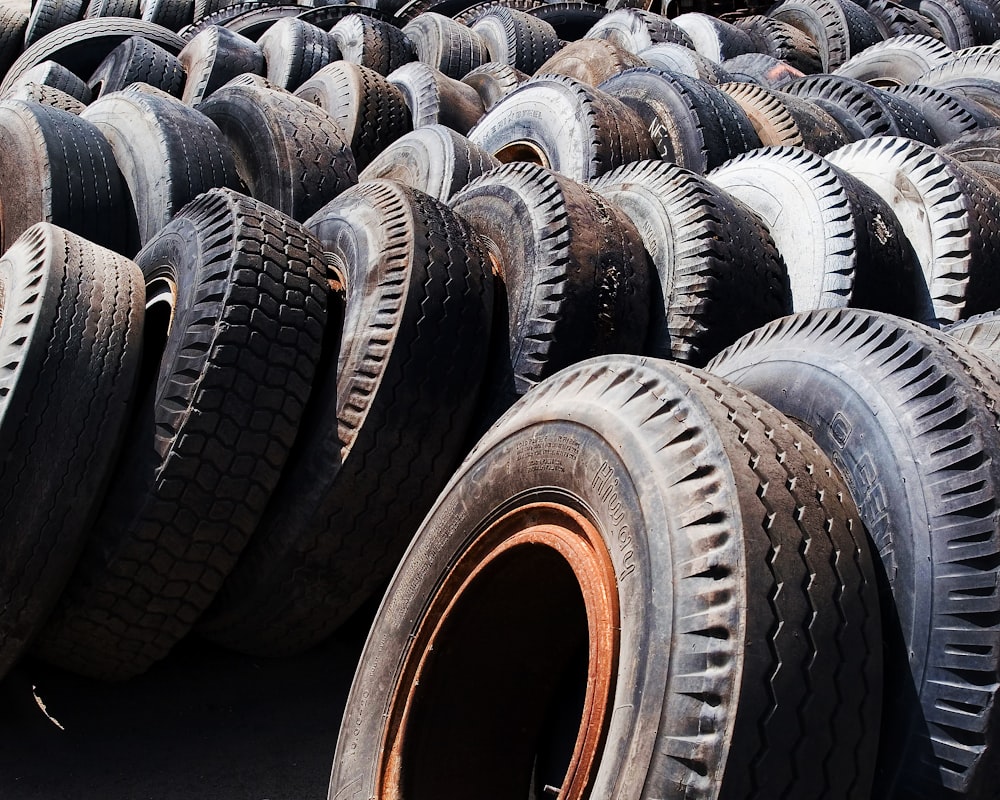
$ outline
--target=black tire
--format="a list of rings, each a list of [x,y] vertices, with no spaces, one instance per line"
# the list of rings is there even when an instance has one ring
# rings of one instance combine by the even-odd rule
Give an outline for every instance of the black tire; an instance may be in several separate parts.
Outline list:
[[[968,346],[1000,366],[1000,312],[994,311],[975,316],[944,327],[940,330],[952,338]]]
[[[741,153],[760,147],[760,141],[751,123],[739,105],[726,94],[718,89],[683,75],[673,74],[650,68],[640,68],[626,71],[602,83],[599,88],[616,98],[631,109],[642,119],[661,158],[702,174]]]
[[[349,189],[308,222],[337,268],[347,293],[343,330],[308,412],[309,438],[300,441],[251,544],[199,628],[202,635],[243,652],[277,654],[300,651],[322,640],[372,594],[380,591],[428,508],[460,459],[465,433],[484,361],[492,308],[492,281],[484,254],[468,225],[443,204],[419,192],[386,180]]]
[[[127,241],[126,226],[121,222],[129,216],[129,201],[110,146],[96,127],[72,113],[48,106],[16,100],[0,101],[0,175],[17,176],[17,181],[0,181],[0,252],[4,251],[31,226],[39,222],[49,222],[119,253],[125,252]]]
[[[687,33],[695,50],[716,63],[747,53],[756,52],[757,46],[749,34],[741,28],[710,15],[697,12],[686,12],[674,18],[672,22]]]
[[[927,71],[916,79],[913,83],[947,90],[978,103],[991,113],[1000,115],[1000,50],[980,50],[966,55],[958,52],[947,62]]]
[[[501,165],[487,152],[453,130],[440,125],[429,125],[402,136],[376,156],[359,175],[361,183],[382,179],[396,181],[446,202],[457,192],[477,177]]]
[[[732,80],[732,76],[720,65],[706,58],[694,50],[674,43],[661,43],[642,50],[637,54],[648,66],[670,72],[677,72],[713,85],[717,85]]]
[[[973,130],[963,134],[940,148],[940,152],[959,162],[993,184],[996,188],[1000,189],[1000,127],[990,127],[982,129]]]
[[[254,42],[221,26],[211,26],[191,39],[177,57],[187,74],[181,100],[189,105],[196,106],[215,91],[232,79],[246,73],[262,75],[265,70],[264,56],[259,46]]]
[[[873,18],[880,32],[885,39],[907,35],[919,35],[926,36],[943,41],[942,33],[932,21],[915,10],[907,7],[894,0],[873,0],[864,7]]]
[[[896,137],[877,137],[850,145],[826,156],[831,162],[868,184],[893,208],[918,257],[933,307],[934,321],[944,324],[1000,307],[1000,275],[994,266],[1000,256],[1000,228],[994,211],[1000,203],[1000,194],[987,180],[935,149],[910,140]]]
[[[478,16],[470,28],[481,37],[489,53],[490,61],[505,63],[527,74],[532,74],[560,49],[561,43],[554,28],[547,23],[521,11],[513,10],[501,5],[497,5]]]
[[[815,154],[798,148],[766,148],[742,155],[709,174],[707,178],[753,210],[765,224],[787,266],[793,311],[849,307],[870,308],[922,320],[933,318],[915,255],[900,223],[890,206],[865,184]]]
[[[145,39],[133,36],[113,50],[91,76],[88,83],[95,99],[111,92],[119,91],[134,83],[144,83],[176,97],[182,96],[185,82],[185,69],[177,57]]]
[[[675,43],[694,49],[694,45],[688,33],[667,17],[637,8],[624,8],[606,14],[588,30],[584,38],[604,40],[627,52],[635,54],[655,44],[664,43]]]
[[[65,67],[52,61],[45,61],[23,72],[14,85],[15,86],[27,83],[32,83],[57,89],[68,94],[85,105],[93,99],[92,91],[86,82]]]
[[[158,25],[175,32],[192,23],[194,11],[194,0],[142,0],[143,4],[141,19],[148,22]]]
[[[762,53],[753,53],[739,56],[725,61],[720,66],[728,72],[734,81],[752,83],[776,90],[783,90],[792,82],[804,76],[802,71],[788,63]]]
[[[748,208],[705,179],[681,167],[661,161],[644,161],[618,168],[593,182],[590,186],[620,208],[634,222],[659,278],[651,283],[650,325],[642,353],[700,366],[744,334],[791,311],[791,298],[786,267],[764,225]]]
[[[710,363],[709,370],[740,384],[803,423],[844,475],[882,564],[881,571],[893,600],[884,604],[883,629],[887,647],[885,704],[879,771],[872,797],[983,798],[993,793],[997,754],[992,736],[999,707],[994,702],[998,627],[994,606],[998,573],[994,554],[1000,546],[997,493],[1000,488],[1000,463],[990,456],[1000,447],[996,369],[945,335],[895,317],[841,309],[797,315],[772,324],[745,338]]]
[[[32,45],[48,34],[71,23],[78,21],[82,18],[85,8],[85,0],[34,0],[24,36],[24,43],[25,47]]]
[[[499,7],[525,12],[546,6],[545,0],[503,0],[502,4],[494,0],[483,0],[451,16],[455,21],[470,27],[485,13],[492,11]]]
[[[984,129],[1000,125],[1000,115],[989,112],[977,103],[955,93],[933,87],[917,85],[887,88],[890,94],[904,100],[919,111],[942,145],[950,142],[966,133],[979,129]]]
[[[756,131],[762,146],[776,146],[803,147],[820,155],[824,155],[853,141],[831,116],[819,107],[805,100],[783,92],[774,91],[755,84],[733,82],[718,87],[739,104]]]
[[[208,606],[251,534],[271,494],[295,438],[319,360],[326,315],[326,266],[321,244],[301,226],[260,203],[224,190],[212,190],[188,205],[137,257],[147,282],[147,331],[164,350],[151,353],[143,399],[103,508],[72,579],[36,643],[35,652],[49,662],[80,673],[107,679],[122,679],[142,672],[171,649]]]
[[[235,86],[231,84],[216,91],[197,108],[219,127],[235,158],[236,169],[252,197],[297,220],[305,220],[333,198],[357,182],[357,170],[353,155],[343,132],[332,117],[319,107],[300,97],[255,86]]]
[[[452,78],[422,62],[411,62],[402,66],[388,76],[388,82],[401,92],[405,99],[413,129],[418,129],[429,125],[442,124],[465,136],[481,120],[485,112],[482,99],[473,87]]]
[[[860,6],[850,0],[783,0],[768,12],[768,16],[790,24],[804,32],[816,42],[824,72],[830,72],[863,50],[881,40],[882,36],[873,18]]]
[[[133,201],[134,213],[126,226],[121,218],[115,223],[129,230],[128,248],[122,252],[132,256],[149,241],[185,206],[202,193],[216,187],[237,188],[241,186],[233,156],[218,127],[211,121],[176,98],[137,87],[130,87],[92,102],[81,117],[97,128],[110,145]]]
[[[361,65],[385,76],[404,64],[416,59],[416,54],[413,44],[401,30],[393,25],[362,14],[354,14],[345,17],[330,30],[343,60]]]
[[[651,270],[640,233],[628,217],[603,197],[577,182],[534,164],[508,164],[473,181],[453,197],[449,204],[470,223],[488,249],[497,279],[498,307],[484,387],[477,416],[476,434],[480,434],[529,389],[561,369],[590,356],[611,353],[640,353],[646,339],[649,317]]]
[[[355,14],[362,14],[376,20],[398,26],[402,22],[383,9],[346,3],[348,4],[333,4],[302,9],[298,18],[329,31],[338,22],[347,16]]]
[[[904,4],[918,12],[930,21],[941,33],[943,41],[952,49],[956,50],[978,44],[969,7],[961,0],[907,0]]]
[[[193,21],[197,22],[212,14],[233,6],[240,4],[239,0],[194,0],[193,15]]]
[[[137,18],[141,17],[141,7],[140,0],[89,0],[83,18],[87,19],[103,17],[116,17]]]
[[[941,41],[927,36],[908,35],[895,37],[875,44],[854,56],[835,70],[834,74],[868,83],[881,88],[911,84],[927,71],[949,60],[952,50]]]
[[[402,92],[375,71],[357,64],[341,61],[327,65],[301,86],[295,95],[316,105],[332,117],[343,131],[348,142],[358,170],[362,170],[391,144],[412,130],[409,108]]]
[[[87,107],[74,97],[58,89],[45,85],[32,82],[20,82],[7,92],[0,99],[7,100],[18,100],[46,105],[78,115]]]
[[[163,27],[139,20],[115,18],[96,18],[67,25],[28,48],[21,54],[7,72],[0,87],[0,94],[10,88],[25,71],[47,60],[55,61],[78,75],[90,75],[114,48],[132,36],[141,36],[174,54],[179,53],[185,43],[183,39]]]
[[[519,86],[523,82],[527,81],[529,76],[508,64],[504,64],[497,62],[488,62],[480,67],[467,73],[462,82],[472,87],[479,95],[485,111],[489,111],[497,102]]]
[[[335,39],[330,33],[294,17],[285,17],[274,23],[258,40],[266,64],[265,73],[268,80],[283,89],[294,91],[323,67],[342,58]]]
[[[302,6],[291,4],[283,4],[281,5],[263,5],[248,9],[230,18],[224,23],[225,27],[254,41],[258,41],[273,25],[282,20],[290,17],[298,18],[302,11]]]
[[[5,367],[0,386],[0,440],[5,455],[0,470],[0,522],[5,532],[0,560],[0,594],[4,599],[0,625],[0,676],[5,675],[41,627],[72,571],[107,484],[126,425],[139,367],[142,335],[143,281],[136,264],[55,226],[43,222],[27,230],[0,258],[0,294],[4,324],[0,332],[0,349]]]
[[[223,27],[232,20],[250,11],[261,10],[267,10],[270,5],[266,0],[250,0],[241,4],[226,7],[197,21],[183,27],[178,32],[181,37],[189,41],[202,32],[213,26]]]
[[[460,79],[470,71],[491,60],[486,44],[481,37],[468,27],[440,14],[429,12],[420,15],[405,25],[402,30],[412,43],[418,60],[454,79]]]
[[[16,9],[6,5],[0,7],[0,76],[4,75],[23,50],[25,32],[28,22],[28,16]]]
[[[503,162],[528,161],[544,166],[576,180],[585,182],[625,163],[655,157],[656,150],[641,119],[619,100],[574,79],[558,75],[545,75],[526,82],[496,104],[469,133],[469,139]]]
[[[881,662],[875,574],[855,510],[831,464],[800,429],[765,403],[705,373],[664,362],[618,356],[587,361],[562,373],[524,399],[480,444],[440,496],[406,555],[374,621],[347,703],[329,789],[331,797],[398,785],[394,759],[414,796],[446,796],[448,786],[462,785],[475,797],[545,796],[545,783],[576,797],[668,797],[680,789],[691,796],[821,798],[867,798],[876,746]],[[564,692],[564,709],[565,735],[544,717]]]
[[[819,73],[823,71],[822,59],[815,41],[803,31],[786,22],[763,15],[752,15],[736,21],[736,26],[745,30],[755,44],[757,51],[789,64],[805,74]]]
[[[590,3],[571,0],[567,2],[551,2],[537,8],[525,10],[528,13],[552,25],[561,39],[565,41],[574,41],[584,37],[589,30],[601,19],[609,13],[609,9],[605,6]]]
[[[561,48],[555,55],[540,66],[536,72],[536,76],[549,75],[563,75],[592,86],[597,86],[609,78],[625,70],[645,65],[644,61],[638,56],[605,39],[594,39],[590,38],[570,43]]]

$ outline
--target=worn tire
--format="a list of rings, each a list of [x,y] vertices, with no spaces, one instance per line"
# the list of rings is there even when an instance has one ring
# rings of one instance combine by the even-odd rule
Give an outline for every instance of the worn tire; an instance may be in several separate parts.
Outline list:
[[[747,31],[730,23],[704,13],[696,12],[685,12],[673,18],[673,23],[687,33],[695,50],[713,62],[718,63],[736,56],[757,51],[756,44]]]
[[[7,100],[19,100],[41,104],[63,110],[73,114],[78,115],[87,107],[79,100],[63,91],[45,85],[32,82],[20,82],[3,95],[0,99]]]
[[[85,8],[85,0],[34,0],[24,34],[24,46],[28,47],[50,33],[69,24],[80,20],[83,16]]]
[[[109,93],[119,91],[134,83],[143,83],[177,97],[182,95],[185,82],[185,70],[178,58],[156,45],[140,37],[132,37],[113,50],[90,77],[88,84],[95,99]]]
[[[191,39],[177,57],[185,70],[186,78],[181,98],[187,105],[196,106],[211,94],[232,79],[246,73],[262,75],[266,69],[263,53],[256,43],[223,27],[212,26]]]
[[[24,37],[28,22],[28,16],[14,8],[5,5],[0,8],[0,76],[4,75],[24,49]]]
[[[268,80],[283,89],[294,91],[324,66],[342,58],[335,39],[332,35],[315,26],[292,17],[284,17],[273,24],[258,40],[266,64],[265,75]]]
[[[470,27],[483,39],[489,53],[490,61],[508,64],[525,73],[532,74],[560,49],[561,43],[553,27],[547,23],[521,11],[513,10],[498,4],[477,17]]]
[[[991,113],[1000,115],[1000,50],[989,50],[967,54],[957,53],[948,61],[929,70],[914,80],[916,84],[940,88],[953,92],[978,103]]]
[[[834,70],[834,74],[868,83],[881,88],[911,84],[925,72],[949,60],[952,50],[941,41],[927,36],[908,35],[896,37],[879,42],[860,52]]]
[[[676,43],[659,43],[641,51],[637,54],[648,66],[670,72],[677,72],[703,81],[712,85],[716,85],[732,80],[732,76],[720,65],[706,58],[694,50]]]
[[[413,44],[418,60],[454,79],[459,80],[470,71],[491,60],[486,44],[479,35],[466,26],[440,14],[427,12],[406,24],[402,30]]]
[[[872,0],[864,7],[873,18],[880,32],[885,39],[908,35],[919,35],[926,36],[943,41],[942,33],[932,21],[917,11],[893,0]]]
[[[148,22],[176,32],[193,22],[194,6],[194,0],[142,0],[142,10],[141,19]]]
[[[472,87],[479,95],[485,111],[489,111],[498,101],[515,89],[522,83],[528,80],[528,76],[510,65],[497,62],[489,62],[471,71],[461,81]]]
[[[141,5],[140,0],[91,0],[87,4],[83,18],[88,19],[102,17],[116,17],[139,18],[141,14]]]
[[[537,69],[536,76],[549,75],[563,75],[595,87],[612,76],[626,70],[646,64],[639,56],[621,48],[608,39],[580,39],[566,45]]]
[[[733,81],[752,83],[776,90],[783,90],[794,80],[803,77],[804,73],[799,69],[786,62],[762,53],[743,54],[720,64],[731,76]]]
[[[257,524],[294,441],[318,363],[326,316],[326,266],[321,244],[300,225],[247,197],[223,190],[211,190],[186,207],[137,257],[147,282],[147,329],[164,350],[152,354],[144,397],[103,509],[65,594],[36,642],[35,652],[49,662],[80,673],[117,680],[140,673],[165,654],[188,631],[213,598]]]
[[[23,72],[11,88],[15,87],[24,83],[32,83],[57,89],[70,95],[85,105],[93,99],[92,91],[85,81],[65,67],[52,61],[45,61]]]
[[[442,124],[465,136],[481,120],[485,112],[482,99],[476,90],[463,82],[454,79],[422,62],[411,62],[402,66],[388,76],[388,82],[402,94],[408,108],[413,130],[429,125]]]
[[[961,163],[1000,189],[1000,127],[988,127],[970,131],[959,136],[940,148],[940,152]]]
[[[816,42],[824,71],[829,73],[858,53],[882,39],[874,19],[860,6],[850,0],[783,0],[768,11],[768,16],[790,24],[804,32]]]
[[[736,21],[735,25],[745,30],[755,44],[757,51],[792,65],[804,74],[811,74],[823,71],[822,59],[815,41],[802,30],[786,22],[763,15],[752,15]]]
[[[977,103],[953,92],[938,88],[920,85],[892,87],[885,91],[904,100],[919,111],[933,131],[939,142],[944,145],[969,132],[994,127],[1000,125],[1000,115],[988,111]]]
[[[385,76],[404,64],[416,59],[416,52],[412,43],[402,30],[390,24],[363,14],[354,14],[345,17],[332,27],[330,32],[338,47],[341,59],[361,65]]]
[[[635,54],[655,44],[666,43],[675,43],[694,49],[694,45],[688,33],[667,17],[637,8],[624,8],[606,14],[588,30],[584,38],[604,40],[627,52]]]
[[[942,332],[954,339],[968,346],[993,362],[1000,366],[1000,312],[995,311],[977,315],[941,328]]]

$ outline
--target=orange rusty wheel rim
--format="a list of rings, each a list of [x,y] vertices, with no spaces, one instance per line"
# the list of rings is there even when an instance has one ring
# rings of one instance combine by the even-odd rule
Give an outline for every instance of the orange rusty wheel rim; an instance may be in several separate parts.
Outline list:
[[[619,612],[615,571],[598,530],[585,516],[559,503],[536,503],[513,510],[489,526],[459,557],[426,607],[392,694],[377,775],[377,797],[381,800],[413,800],[475,797],[484,800],[526,796],[548,741],[547,711],[564,691],[573,653],[586,656],[586,679],[576,681],[583,703],[573,705],[568,731],[578,718],[570,756],[556,760],[559,772],[567,764],[561,782],[544,786],[545,796],[571,800],[587,798],[607,731],[619,653]]]

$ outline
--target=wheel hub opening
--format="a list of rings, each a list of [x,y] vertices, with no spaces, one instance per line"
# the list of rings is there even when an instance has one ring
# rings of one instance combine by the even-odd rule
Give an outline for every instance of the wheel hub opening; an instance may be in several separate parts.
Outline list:
[[[508,144],[493,154],[496,159],[502,163],[527,162],[546,168],[550,168],[550,163],[544,151],[534,143],[526,140],[521,140]]]

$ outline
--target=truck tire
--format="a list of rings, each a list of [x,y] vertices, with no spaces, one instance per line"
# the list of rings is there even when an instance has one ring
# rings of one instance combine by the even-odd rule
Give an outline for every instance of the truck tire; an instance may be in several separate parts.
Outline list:
[[[400,29],[390,24],[363,14],[353,14],[345,17],[329,30],[337,45],[342,60],[360,65],[373,70],[382,76],[386,76],[404,64],[416,60],[416,51],[411,41]]]
[[[182,95],[183,102],[194,107],[233,78],[246,73],[262,75],[266,71],[263,53],[256,43],[221,26],[211,26],[188,41],[178,57],[186,73],[186,79]]]
[[[122,90],[133,83],[144,83],[175,97],[181,97],[185,81],[185,70],[178,58],[156,45],[140,37],[132,37],[113,50],[98,67],[90,77],[88,84],[95,99],[109,93]]]
[[[823,71],[831,72],[856,54],[881,40],[882,36],[873,18],[860,6],[850,0],[783,0],[768,11],[768,16],[790,24],[801,30],[815,41],[819,50]]]

